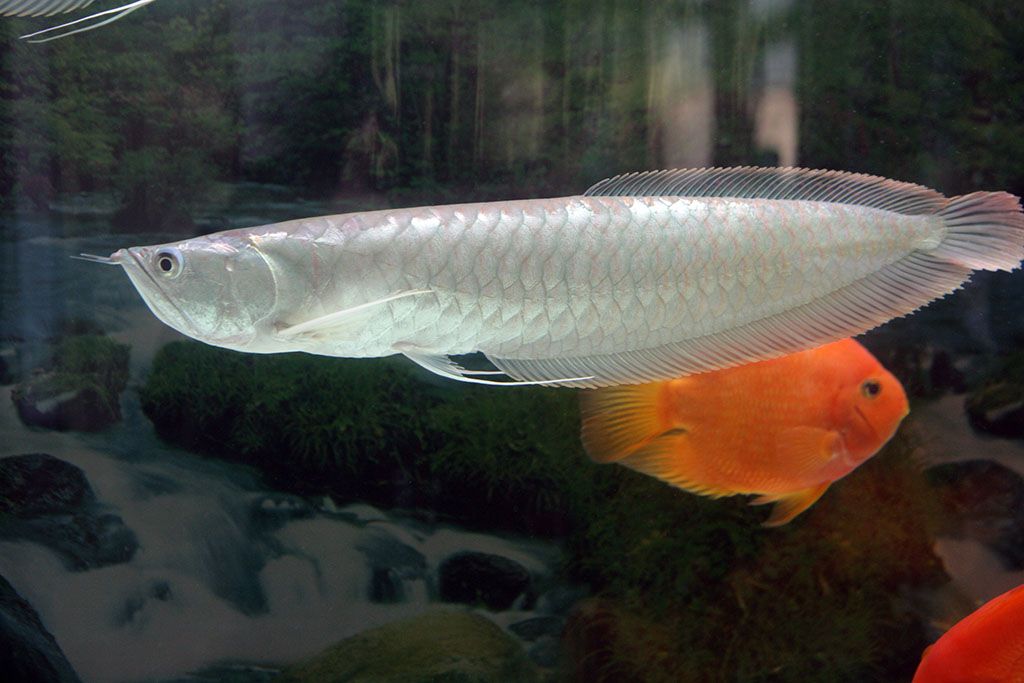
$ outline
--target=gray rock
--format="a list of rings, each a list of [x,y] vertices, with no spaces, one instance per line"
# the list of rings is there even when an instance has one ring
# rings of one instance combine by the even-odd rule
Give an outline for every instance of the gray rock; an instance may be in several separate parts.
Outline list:
[[[371,601],[378,603],[395,603],[404,601],[408,597],[405,593],[405,581],[425,580],[427,572],[427,562],[423,554],[389,533],[385,527],[371,525],[354,546],[364,555],[371,572],[369,595]]]
[[[481,603],[491,610],[498,611],[507,609],[531,588],[531,577],[528,571],[519,564],[505,557],[477,552],[461,552],[446,558],[441,564],[438,571],[440,596],[443,601],[470,604]]]
[[[0,511],[21,517],[29,517],[48,514],[72,513],[87,505],[95,503],[95,496],[84,473],[77,467],[45,453],[31,453],[0,459]]]
[[[0,458],[0,514],[0,539],[30,541],[46,546],[58,554],[69,569],[78,571],[128,561],[137,549],[138,543],[134,533],[125,526],[122,519],[99,503],[84,474],[80,469],[48,454],[37,453]]]
[[[566,586],[556,586],[542,594],[537,603],[538,611],[550,614],[565,615],[580,601],[588,597],[591,593],[586,587],[565,585]]]
[[[79,679],[53,637],[46,629],[32,606],[22,598],[4,578],[0,576],[0,672],[5,683],[79,683]]]
[[[936,488],[945,513],[946,527],[940,531],[945,535],[971,538],[984,543],[998,555],[1007,569],[1017,570],[1024,569],[1024,478],[1000,464],[985,459],[935,465],[928,472],[929,479]]]
[[[1024,438],[1024,387],[1011,380],[990,383],[974,392],[969,396],[965,404],[965,409],[971,426],[978,431],[1005,438]]]
[[[291,520],[309,518],[314,514],[314,508],[304,499],[298,496],[281,493],[275,493],[260,496],[253,501],[251,508],[251,516],[255,527],[264,530],[274,530]]]
[[[84,379],[76,378],[68,381],[62,373],[52,372],[39,375],[14,387],[10,393],[20,419],[25,425],[61,431],[73,430],[82,431],[100,431],[121,419],[119,402],[109,400],[99,386]]]
[[[559,665],[562,654],[562,648],[559,638],[552,636],[544,636],[531,645],[527,652],[528,656],[533,663],[541,667],[548,669],[553,669]]]
[[[1001,358],[994,366],[989,368],[987,375],[977,388],[969,394],[965,403],[966,412],[970,423],[975,430],[1006,438],[1024,438],[1024,353],[1018,352]]]
[[[19,375],[20,362],[17,347],[9,343],[0,343],[0,385],[7,385],[13,383]]]
[[[527,641],[534,641],[544,636],[558,636],[561,632],[565,623],[562,618],[550,616],[541,616],[527,619],[509,625],[509,630],[520,638]]]

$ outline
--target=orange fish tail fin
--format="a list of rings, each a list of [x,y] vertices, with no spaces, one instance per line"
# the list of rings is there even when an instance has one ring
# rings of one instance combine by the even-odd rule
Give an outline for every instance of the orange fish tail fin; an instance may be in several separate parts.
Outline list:
[[[642,448],[667,430],[673,427],[668,417],[665,393],[667,382],[651,383],[582,390],[580,397],[581,421],[581,437],[584,448],[591,459],[597,462],[606,463],[619,461]]]
[[[824,494],[831,482],[826,482],[819,485],[791,493],[782,495],[761,496],[753,500],[750,504],[757,505],[775,503],[770,516],[762,525],[766,527],[775,527],[784,525],[809,508]]]

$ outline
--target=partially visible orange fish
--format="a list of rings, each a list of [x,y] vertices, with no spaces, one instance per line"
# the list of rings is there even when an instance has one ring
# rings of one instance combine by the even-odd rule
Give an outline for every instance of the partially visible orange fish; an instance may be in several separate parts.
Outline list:
[[[1019,586],[991,600],[956,624],[925,651],[912,683],[1024,683],[1024,586]]]
[[[605,388],[581,392],[582,440],[587,453],[597,462],[616,462],[692,492],[713,497],[761,493],[753,504],[776,503],[766,526],[785,524],[812,505],[830,485],[870,458],[890,439],[909,410],[903,386],[864,347],[850,338],[772,360],[655,383]]]

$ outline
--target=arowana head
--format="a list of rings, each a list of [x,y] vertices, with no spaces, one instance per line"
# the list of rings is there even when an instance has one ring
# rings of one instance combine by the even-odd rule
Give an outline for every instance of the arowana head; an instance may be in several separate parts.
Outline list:
[[[240,350],[256,350],[250,346],[258,337],[258,331],[273,310],[276,298],[274,278],[270,266],[252,240],[245,236],[220,233],[214,238],[202,237],[175,243],[121,249],[108,258],[83,255],[87,260],[121,265],[150,309],[161,321],[188,336],[210,344]]]

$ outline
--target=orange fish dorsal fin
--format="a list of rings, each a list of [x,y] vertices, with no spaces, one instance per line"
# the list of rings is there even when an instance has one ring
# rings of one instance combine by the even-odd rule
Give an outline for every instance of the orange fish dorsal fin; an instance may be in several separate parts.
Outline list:
[[[828,488],[831,482],[826,482],[822,484],[788,494],[773,496],[761,496],[752,501],[752,505],[775,503],[770,516],[762,525],[766,527],[776,527],[786,524],[814,504],[824,493]]]
[[[584,448],[590,458],[597,462],[606,463],[619,461],[647,444],[672,427],[663,398],[666,382],[656,382],[647,384],[620,386],[582,391],[580,397],[581,423],[581,437]]]
[[[737,492],[705,483],[701,474],[702,465],[698,456],[694,452],[686,431],[680,428],[666,431],[641,448],[635,451],[619,461],[620,464],[652,477],[659,479],[673,486],[698,494],[710,497],[720,497],[733,495]]]

